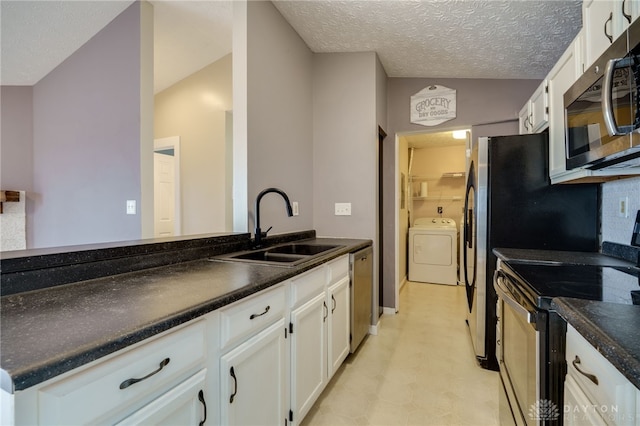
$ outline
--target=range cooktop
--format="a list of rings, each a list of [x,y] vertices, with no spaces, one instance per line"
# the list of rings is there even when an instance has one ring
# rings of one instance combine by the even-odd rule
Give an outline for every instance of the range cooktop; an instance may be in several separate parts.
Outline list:
[[[537,307],[548,308],[553,297],[567,297],[623,304],[640,304],[640,269],[628,266],[573,265],[515,264],[509,268],[517,277],[520,285],[519,287]]]

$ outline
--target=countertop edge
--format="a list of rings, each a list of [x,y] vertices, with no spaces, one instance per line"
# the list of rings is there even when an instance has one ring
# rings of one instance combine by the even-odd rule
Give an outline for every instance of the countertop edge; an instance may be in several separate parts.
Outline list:
[[[629,350],[618,340],[605,333],[589,316],[582,305],[602,306],[605,302],[589,301],[560,297],[552,300],[551,307],[569,324],[574,328],[608,361],[626,378],[637,388],[640,389],[640,355]]]

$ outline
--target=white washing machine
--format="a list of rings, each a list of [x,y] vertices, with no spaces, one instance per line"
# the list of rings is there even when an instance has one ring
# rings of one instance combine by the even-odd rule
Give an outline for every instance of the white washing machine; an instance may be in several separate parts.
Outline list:
[[[409,230],[409,281],[457,285],[457,257],[458,235],[456,223],[452,218],[427,217],[416,219],[413,226]]]

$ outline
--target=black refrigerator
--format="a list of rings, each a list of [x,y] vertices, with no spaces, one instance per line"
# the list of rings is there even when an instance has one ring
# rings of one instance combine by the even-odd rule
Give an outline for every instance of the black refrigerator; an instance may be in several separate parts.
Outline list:
[[[467,320],[476,356],[481,367],[497,371],[498,366],[495,353],[496,325],[496,294],[492,283],[497,261],[492,248],[516,248],[597,252],[599,248],[600,216],[600,186],[596,184],[561,184],[551,185],[548,173],[548,134],[533,134],[512,136],[482,137],[473,142],[468,163],[463,232],[464,245],[461,249],[462,265],[468,303]]]

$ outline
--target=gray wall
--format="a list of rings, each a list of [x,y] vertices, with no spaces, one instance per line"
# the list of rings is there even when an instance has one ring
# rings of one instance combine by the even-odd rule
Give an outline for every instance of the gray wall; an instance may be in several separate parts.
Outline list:
[[[182,235],[232,231],[231,219],[226,216],[231,212],[231,200],[227,201],[227,189],[233,185],[227,173],[232,169],[231,156],[227,151],[227,112],[232,110],[232,56],[229,54],[162,91],[155,96],[154,124],[155,128],[154,138],[181,136],[180,168]]]
[[[136,239],[141,238],[141,215],[125,215],[125,204],[128,199],[136,200],[141,206],[141,114],[141,78],[141,23],[142,5],[136,2],[70,57],[33,87],[33,188],[34,206],[32,228],[27,230],[29,248]],[[152,81],[152,74],[146,78]]]
[[[377,218],[378,124],[384,124],[386,112],[384,98],[386,77],[374,52],[358,53],[331,53],[314,55],[313,106],[314,145],[313,158],[314,227],[319,235],[328,236],[373,239],[374,243],[374,269],[378,267],[377,255],[378,251]],[[335,202],[351,202],[352,216],[335,216]],[[377,312],[377,274],[374,280],[374,305]],[[377,316],[373,317],[373,323],[377,323]]]
[[[292,201],[298,201],[300,214],[296,217],[287,218],[284,201],[276,194],[267,194],[260,204],[261,218],[261,227],[263,231],[273,225],[272,234],[313,228],[313,139],[312,116],[312,52],[270,2],[249,1],[247,5],[247,164],[247,189],[249,208],[249,230],[254,231],[254,202],[258,193],[268,187],[276,187],[284,190]],[[242,137],[241,133],[235,136]]]
[[[388,106],[388,142],[384,146],[384,211],[385,221],[384,238],[385,242],[383,255],[385,268],[383,282],[384,289],[382,302],[385,307],[395,307],[395,285],[406,276],[406,265],[402,262],[396,269],[395,260],[395,225],[398,221],[398,214],[395,210],[395,200],[398,190],[395,186],[395,167],[397,160],[395,156],[395,137],[396,133],[440,130],[481,125],[506,120],[516,119],[518,112],[539,84],[539,80],[443,79],[411,78],[389,78],[387,98]],[[441,85],[457,90],[457,114],[456,118],[436,126],[428,127],[410,123],[410,97],[429,85]],[[403,224],[400,229],[401,234],[407,233],[407,226]]]
[[[1,116],[0,155],[0,185],[2,190],[22,190],[31,191],[33,183],[33,165],[32,161],[33,151],[33,91],[31,86],[3,86],[0,88]]]

